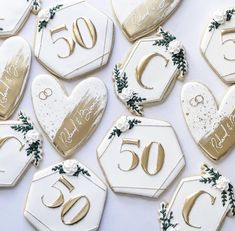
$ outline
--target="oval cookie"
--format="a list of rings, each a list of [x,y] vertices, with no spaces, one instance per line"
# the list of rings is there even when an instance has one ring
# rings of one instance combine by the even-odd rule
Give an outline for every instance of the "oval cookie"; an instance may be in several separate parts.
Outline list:
[[[39,75],[34,80],[32,86],[32,97],[35,114],[42,128],[47,135],[50,141],[63,157],[67,157],[74,153],[76,149],[82,145],[93,132],[98,125],[101,119],[105,109],[107,101],[107,91],[105,85],[101,80],[94,78],[88,78],[76,86],[70,95],[67,94],[62,87],[57,79],[49,75]]]
[[[5,40],[0,48],[0,119],[6,120],[10,117],[15,110],[19,103],[23,95],[29,72],[31,64],[31,51],[29,46],[27,42],[23,38],[19,37],[12,37],[6,40]]]

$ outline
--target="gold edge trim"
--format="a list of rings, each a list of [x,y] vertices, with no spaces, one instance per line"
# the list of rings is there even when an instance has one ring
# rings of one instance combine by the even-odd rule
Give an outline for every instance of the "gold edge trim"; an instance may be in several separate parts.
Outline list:
[[[105,38],[103,49],[103,54],[105,53],[106,44],[107,38],[107,33],[109,24],[109,20],[107,17],[106,24]],[[102,57],[101,61],[100,66],[102,66],[104,57],[103,55]]]

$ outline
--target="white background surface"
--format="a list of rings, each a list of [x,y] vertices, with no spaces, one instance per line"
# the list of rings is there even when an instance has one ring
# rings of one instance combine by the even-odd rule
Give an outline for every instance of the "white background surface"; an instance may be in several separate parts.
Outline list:
[[[183,82],[177,81],[176,85],[166,101],[162,104],[145,109],[145,116],[151,118],[169,121],[174,127],[178,135],[184,153],[186,157],[186,166],[182,173],[167,191],[157,200],[153,200],[131,196],[124,196],[115,194],[109,190],[105,209],[100,228],[101,231],[159,231],[158,212],[159,204],[162,200],[166,201],[170,200],[181,178],[186,176],[197,175],[200,171],[200,165],[205,162],[210,164],[209,160],[205,158],[198,146],[194,142],[188,130],[182,114],[180,102],[180,95]],[[234,0],[183,0],[181,5],[174,15],[165,23],[164,28],[176,35],[178,39],[182,41],[186,48],[189,65],[189,72],[185,81],[199,81],[208,85],[214,94],[218,101],[220,101],[228,88],[213,72],[204,60],[200,53],[199,46],[201,37],[209,17],[217,8],[229,7],[235,5]],[[106,111],[100,125],[89,141],[73,156],[96,172],[103,180],[104,178],[96,158],[96,148],[113,121],[122,114],[129,114],[125,108],[117,99],[114,93],[111,75],[113,66],[122,59],[131,45],[127,41],[121,32],[115,20],[116,25],[115,30],[115,41],[113,53],[109,64],[102,70],[92,75],[102,79],[106,84],[109,91],[109,99]],[[0,231],[30,231],[35,229],[25,219],[23,215],[23,210],[26,197],[32,177],[36,169],[32,166],[16,187],[11,189],[0,189]],[[34,59],[33,61],[28,83],[24,97],[19,109],[27,111],[35,119],[32,107],[31,96],[30,90],[32,81],[36,75],[48,72]],[[234,186],[235,184],[234,164],[235,162],[235,148],[226,158],[216,166],[224,175],[229,177]],[[48,142],[44,135],[44,159],[39,169],[41,169],[62,160],[60,156]],[[20,33],[32,46],[35,28],[35,16],[32,15]],[[87,0],[99,9],[107,13],[113,18],[110,0]],[[235,219],[227,218],[222,228],[223,231],[230,231],[234,230],[235,224]],[[63,82],[69,93],[80,80]],[[59,2],[52,0],[43,1],[43,5],[46,6]],[[17,118],[17,112],[12,117]],[[205,213],[205,217],[210,215]]]

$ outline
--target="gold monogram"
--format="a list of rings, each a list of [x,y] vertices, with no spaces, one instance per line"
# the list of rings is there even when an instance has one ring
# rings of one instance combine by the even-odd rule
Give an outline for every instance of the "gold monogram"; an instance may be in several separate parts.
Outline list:
[[[50,30],[50,32],[53,44],[54,44],[61,40],[65,42],[67,45],[69,51],[67,55],[56,54],[60,58],[67,58],[71,56],[74,52],[76,44],[75,45],[75,41],[79,44],[82,48],[89,49],[93,48],[95,45],[97,41],[97,34],[96,29],[94,25],[90,19],[85,17],[80,17],[73,22],[73,34],[75,38],[75,40],[74,42],[74,39],[70,37],[60,37],[55,40],[53,39],[54,35],[60,32],[64,31],[68,31],[67,25],[63,24],[57,27]],[[92,45],[90,46],[86,45],[86,44],[81,33],[78,25],[78,21],[83,21],[85,25],[88,30],[92,41]]]
[[[146,146],[143,151],[141,159],[141,164],[142,168],[146,174],[151,175],[149,176],[154,176],[158,173],[159,173],[162,168],[164,163],[165,155],[164,149],[160,143],[154,142],[152,142]],[[150,151],[154,143],[158,145],[158,151],[157,153],[158,157],[156,165],[156,170],[152,173],[150,172],[148,168],[149,166],[149,161]],[[140,160],[138,156],[134,151],[127,149],[125,150],[121,150],[121,153],[125,152],[129,152],[131,154],[132,158],[132,162],[131,166],[127,169],[122,169],[119,163],[118,167],[119,169],[126,172],[136,169],[139,164]],[[139,149],[140,145],[140,140],[136,139],[123,139],[122,143],[122,147],[124,145],[134,145],[138,147]]]
[[[210,196],[211,201],[211,205],[214,205],[215,203],[216,197],[214,197],[209,193],[205,191],[201,191],[197,192],[188,197],[185,201],[182,212],[182,215],[185,222],[188,226],[198,229],[200,229],[203,227],[198,227],[191,224],[190,223],[189,219],[191,211],[193,208],[196,202],[199,198],[201,195],[206,194]]]
[[[66,203],[65,201],[63,192],[55,185],[59,182],[63,184],[68,190],[71,193],[74,189],[74,187],[65,177],[61,176],[59,180],[53,185],[52,184],[52,188],[58,191],[59,193],[58,197],[55,199],[53,203],[49,204],[45,203],[44,200],[44,194],[41,198],[42,204],[48,208],[52,208],[52,209],[61,207],[62,205],[61,216],[61,221],[66,225],[72,225],[77,223],[85,218],[88,213],[90,209],[90,203],[89,199],[85,196],[79,196],[70,198]],[[85,204],[75,216],[69,221],[65,221],[65,216],[73,207],[73,206],[81,200],[85,200]]]

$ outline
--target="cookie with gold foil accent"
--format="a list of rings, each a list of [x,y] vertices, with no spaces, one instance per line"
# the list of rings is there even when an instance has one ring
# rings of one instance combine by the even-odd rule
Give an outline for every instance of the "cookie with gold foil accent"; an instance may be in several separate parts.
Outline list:
[[[16,36],[17,37],[12,37],[4,41],[0,49],[0,119],[5,120],[10,117],[17,107],[23,95],[28,76],[30,70],[31,62],[31,51],[29,46],[27,42],[23,38]]]
[[[0,38],[9,37],[17,34],[19,31],[23,26],[27,20],[31,12],[35,14],[37,14],[41,7],[41,1],[39,0],[19,0],[21,1],[10,0],[4,1],[6,0],[0,0],[0,30]]]
[[[190,177],[182,180],[177,189],[169,205],[162,203],[159,212],[161,231],[176,231],[180,230],[189,231],[199,230],[204,231],[219,231],[226,217],[235,217],[235,201],[234,188],[229,179],[225,177],[212,167],[203,164],[201,176]]]
[[[181,0],[127,0],[129,1],[123,0],[112,0],[113,10],[116,17],[120,25],[122,30],[129,41],[133,42],[138,39],[154,31],[168,19],[170,15],[174,12],[181,2]]]
[[[234,8],[220,9],[214,12],[205,30],[201,44],[201,51],[203,56],[208,63],[215,72],[225,83],[230,84],[235,83],[235,67],[234,63],[235,59],[235,48],[234,44],[235,40],[234,37],[235,29],[235,6]]]
[[[213,160],[217,161],[226,155],[229,150],[233,147],[235,140],[235,106],[234,102],[235,92],[235,86],[230,87],[229,90],[218,107],[215,99],[210,90],[204,85],[200,83],[195,82],[192,82],[185,84],[182,90],[181,101],[184,116],[190,131],[195,141],[202,149],[209,158]]]
[[[122,63],[115,66],[113,73],[113,76],[115,91],[121,102],[125,105],[127,109],[135,115],[142,116],[144,107],[153,103],[161,103],[167,96],[174,85],[177,79],[183,79],[186,73],[188,68],[184,46],[182,44],[174,35],[160,28],[157,35],[152,37],[144,38],[135,43]]]
[[[96,78],[88,78],[76,86],[70,95],[67,94],[57,79],[49,75],[39,75],[34,80],[32,84],[32,99],[35,113],[42,128],[47,135],[50,141],[63,157],[67,157],[73,154],[77,148],[81,146],[95,130],[101,119],[105,109],[107,101],[107,91],[103,82]]]
[[[69,0],[52,6],[39,12],[34,47],[35,56],[42,65],[52,73],[57,76],[64,79],[70,79],[82,76],[102,67],[108,62],[112,50],[113,40],[113,22],[109,17],[92,6],[83,0]]]
[[[40,171],[35,174],[30,187],[24,211],[24,214],[27,220],[38,230],[57,230],[70,231],[81,230],[85,231],[98,230],[102,215],[105,203],[107,191],[106,185],[89,169],[76,160],[66,160],[66,161],[56,164]]]
[[[40,134],[34,125],[29,117],[24,114],[25,113],[20,112],[18,116],[18,121],[8,120],[9,121],[0,122],[0,187],[12,187],[16,185],[20,178],[25,172],[31,163],[38,167],[42,158],[42,138]]]
[[[156,198],[165,191],[167,187],[171,184],[183,168],[185,164],[184,156],[181,149],[177,138],[172,126],[168,123],[161,121],[143,118],[128,116],[121,116],[113,125],[106,135],[97,149],[97,155],[100,164],[112,190],[117,193],[131,194],[148,197]]]

